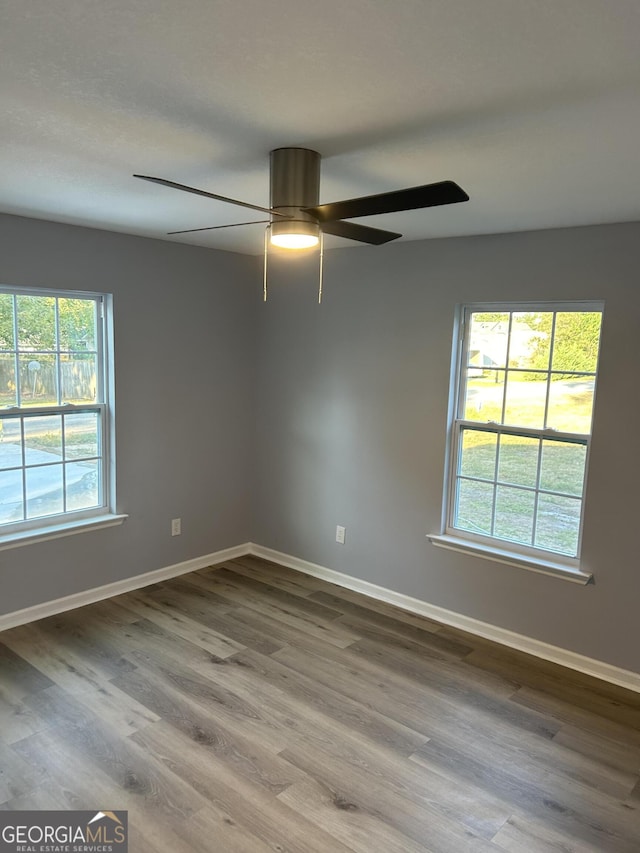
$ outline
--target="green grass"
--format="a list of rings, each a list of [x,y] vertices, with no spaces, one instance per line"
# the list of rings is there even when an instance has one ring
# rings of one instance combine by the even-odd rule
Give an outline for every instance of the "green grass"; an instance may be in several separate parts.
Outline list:
[[[461,480],[460,485],[458,509],[455,526],[463,530],[525,545],[531,545],[570,556],[576,556],[580,517],[580,503],[578,499],[546,495],[540,495],[534,541],[533,535],[534,493],[501,486],[497,486],[495,526],[492,534],[491,527],[491,516],[494,487],[490,484]]]
[[[543,439],[541,453],[540,487],[545,490],[554,491],[581,496],[586,454],[586,448],[582,445]],[[506,484],[535,487],[537,474],[539,440],[524,437],[503,435],[500,440],[500,450],[498,464],[498,481]],[[493,480],[494,476],[498,443],[496,437],[485,432],[465,429],[464,433],[461,468],[461,475]]]
[[[84,426],[80,428],[67,427],[65,433],[65,460],[71,460],[86,457],[94,457],[98,455],[96,428]],[[31,450],[38,450],[61,455],[62,451],[62,436],[60,430],[54,431],[43,429],[37,432],[27,423],[31,428],[25,437],[25,446]],[[5,430],[3,421],[0,419],[0,441],[7,445],[20,445],[21,441],[19,427],[9,430]]]
[[[573,379],[551,381],[548,425],[561,431],[585,434],[590,433],[593,403],[593,394],[585,382]],[[544,406],[546,391],[546,381],[523,381],[520,374],[509,374],[505,416],[505,424],[543,428]],[[495,381],[494,372],[482,377],[470,379],[467,384],[465,419],[486,423],[488,421],[502,422],[502,402],[504,390],[504,383]]]
[[[485,479],[492,482],[482,483],[471,480],[460,480],[456,526],[469,531],[571,555],[576,554],[580,519],[580,507],[586,459],[586,447],[580,444],[510,435],[497,436],[480,430],[465,429],[463,433],[460,474],[464,477]],[[586,384],[574,378],[551,382],[549,424],[565,432],[587,434],[590,430],[593,396]],[[517,380],[513,375],[509,380],[505,424],[541,428],[546,388],[545,382]],[[491,373],[468,381],[465,418],[483,423],[490,421],[502,422],[503,384]],[[533,527],[535,494],[515,486],[535,488],[538,483],[538,466],[540,462],[539,488],[563,495],[539,495],[536,531]],[[492,514],[496,481],[494,528],[492,532]]]

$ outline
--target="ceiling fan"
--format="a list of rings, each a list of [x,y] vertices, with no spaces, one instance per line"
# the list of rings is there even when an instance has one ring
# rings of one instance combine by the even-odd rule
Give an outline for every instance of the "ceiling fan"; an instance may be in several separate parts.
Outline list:
[[[271,243],[282,248],[309,248],[317,245],[323,233],[374,245],[380,245],[401,237],[399,233],[377,229],[348,221],[355,218],[468,201],[469,197],[455,182],[445,181],[326,204],[319,205],[320,163],[321,157],[318,152],[303,148],[277,148],[270,153],[270,207],[266,208],[174,182],[163,178],[136,174],[135,178],[262,212],[269,215],[271,219],[168,232],[172,234],[190,233],[264,222],[269,224],[267,231]]]
[[[263,207],[157,177],[135,174],[136,178],[268,214],[270,218],[248,222],[168,232],[171,235],[205,231],[251,224],[266,223],[264,248],[263,299],[267,299],[268,244],[287,249],[304,249],[320,245],[319,302],[322,298],[323,264],[323,234],[328,234],[372,245],[380,245],[399,238],[401,234],[361,225],[347,220],[362,217],[469,201],[469,196],[454,182],[446,181],[326,204],[319,205],[320,163],[321,157],[318,152],[303,148],[278,148],[270,152],[270,208]]]

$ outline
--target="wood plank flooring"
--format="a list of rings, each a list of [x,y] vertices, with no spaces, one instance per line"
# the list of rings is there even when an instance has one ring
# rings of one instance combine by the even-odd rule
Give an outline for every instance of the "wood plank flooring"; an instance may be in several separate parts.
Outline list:
[[[425,853],[575,851],[579,853],[638,853],[640,849],[640,696],[551,665],[254,557],[247,557],[0,634],[0,809],[128,809],[131,853],[266,853]]]

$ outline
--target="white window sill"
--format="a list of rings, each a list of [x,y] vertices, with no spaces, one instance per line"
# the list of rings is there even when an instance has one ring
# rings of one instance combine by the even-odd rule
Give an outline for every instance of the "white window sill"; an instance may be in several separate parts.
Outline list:
[[[580,584],[585,585],[593,581],[593,575],[575,567],[551,560],[531,557],[516,552],[468,541],[449,534],[427,534],[427,539],[435,546],[455,551],[489,560],[506,564]]]
[[[129,517],[125,514],[105,513],[101,515],[70,521],[66,521],[44,527],[34,528],[0,536],[0,550],[5,550],[76,534],[97,530],[122,524]]]

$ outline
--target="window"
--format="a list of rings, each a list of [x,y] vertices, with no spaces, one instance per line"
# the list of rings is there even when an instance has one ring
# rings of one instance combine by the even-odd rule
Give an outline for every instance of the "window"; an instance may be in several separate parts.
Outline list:
[[[106,340],[104,314],[105,297],[99,295],[46,291],[17,291],[0,288],[0,539],[3,543],[35,530],[103,516],[108,512],[109,500],[107,459],[108,416]]]
[[[446,533],[479,546],[502,548],[522,555],[576,567],[579,560],[586,475],[590,439],[603,305],[590,303],[565,305],[471,306],[462,310],[454,414],[452,426]]]

